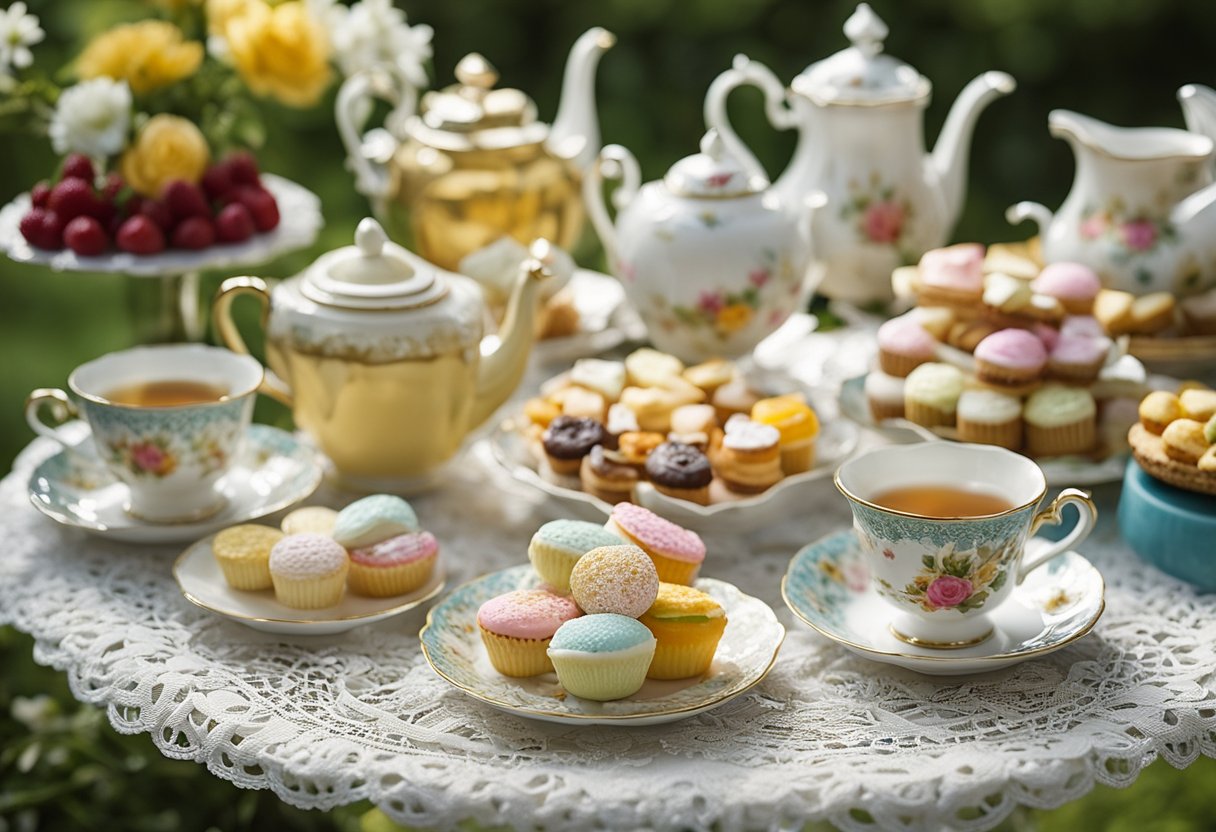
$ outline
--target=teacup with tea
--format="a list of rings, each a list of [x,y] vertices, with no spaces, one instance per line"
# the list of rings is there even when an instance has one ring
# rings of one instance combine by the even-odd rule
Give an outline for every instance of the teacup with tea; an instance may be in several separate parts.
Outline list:
[[[58,428],[41,421],[43,407],[48,404],[58,422],[75,415],[88,422],[96,450],[111,472],[130,489],[128,513],[151,522],[182,522],[202,519],[219,511],[226,501],[217,485],[241,453],[252,414],[254,395],[264,384],[264,371],[257,360],[221,348],[192,344],[141,347],[108,354],[79,366],[68,376],[68,391],[55,388],[33,390],[26,403],[26,419],[35,432],[70,447]]]
[[[981,643],[994,632],[989,617],[1028,573],[1080,543],[1092,530],[1098,511],[1086,492],[1065,488],[1043,511],[1038,508],[1048,488],[1042,470],[1031,459],[995,446],[946,442],[929,443],[879,448],[842,464],[836,475],[836,486],[848,498],[875,590],[894,609],[889,629],[899,639],[913,645],[935,648],[961,648]],[[1030,537],[1043,523],[1060,523],[1062,508],[1070,504],[1077,506],[1080,520],[1060,542]]]

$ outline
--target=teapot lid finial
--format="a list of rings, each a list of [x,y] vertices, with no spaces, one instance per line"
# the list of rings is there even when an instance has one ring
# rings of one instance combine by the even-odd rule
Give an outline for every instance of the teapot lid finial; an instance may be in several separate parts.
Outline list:
[[[882,51],[889,29],[879,16],[873,10],[868,3],[862,2],[846,21],[843,29],[844,33],[853,45],[867,57],[873,57]]]
[[[672,166],[664,178],[664,183],[668,191],[677,196],[697,198],[717,198],[745,196],[761,192],[768,188],[769,182],[761,176],[751,176],[730,149],[716,129],[709,129],[700,142],[700,153],[685,157]]]
[[[370,217],[366,217],[358,224],[355,234],[355,244],[364,257],[382,256],[384,245],[388,242],[388,237],[378,222]]]

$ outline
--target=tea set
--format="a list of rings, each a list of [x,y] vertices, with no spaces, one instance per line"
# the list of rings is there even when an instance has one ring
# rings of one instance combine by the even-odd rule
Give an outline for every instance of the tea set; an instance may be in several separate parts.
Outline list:
[[[257,277],[230,277],[214,297],[213,316],[225,349],[187,344],[134,348],[77,367],[64,389],[36,389],[26,405],[30,427],[63,447],[37,467],[29,485],[34,505],[60,524],[124,542],[178,542],[271,514],[310,497],[325,475],[352,492],[416,493],[434,487],[472,432],[514,395],[534,345],[534,318],[557,251],[573,247],[588,217],[650,343],[688,363],[746,356],[805,305],[813,290],[852,304],[891,300],[891,271],[946,243],[963,207],[970,136],[982,109],[1016,87],[1005,72],[985,72],[955,100],[933,151],[925,152],[922,120],[933,86],[918,70],[883,52],[888,27],[864,2],[843,26],[851,46],[806,68],[787,88],[763,65],[742,55],[708,87],[701,151],[676,162],[661,179],[644,183],[637,159],[620,144],[601,148],[594,95],[596,67],[616,38],[598,27],[578,38],[567,61],[559,110],[551,126],[538,121],[535,103],[521,91],[499,86],[494,66],[475,53],[457,63],[455,85],[423,95],[391,70],[349,77],[337,97],[336,118],[358,189],[373,205],[353,241],[273,287]],[[812,543],[793,557],[781,589],[792,612],[824,636],[868,658],[928,674],[980,673],[1062,648],[1090,631],[1103,609],[1102,577],[1075,549],[1092,530],[1097,509],[1085,493],[1069,487],[1040,511],[1048,482],[1064,484],[1026,457],[995,447],[937,441],[854,452],[856,434],[825,459],[853,513],[854,528]],[[1088,263],[1113,288],[1194,294],[1216,286],[1216,186],[1213,182],[1216,92],[1192,84],[1179,91],[1189,130],[1114,127],[1077,113],[1052,111],[1049,132],[1070,142],[1078,159],[1074,187],[1057,213],[1027,201],[1010,208],[1010,222],[1033,219],[1040,227],[1044,260]],[[439,674],[490,705],[542,719],[650,724],[712,707],[762,679],[776,654],[753,656],[730,686],[687,707],[678,691],[661,692],[647,713],[554,711],[551,692],[527,691],[508,701],[470,681],[484,678],[453,626],[492,585],[462,587],[434,609],[421,638],[428,659]],[[206,548],[194,547],[176,569],[187,599],[232,619],[279,634],[330,634],[412,608],[439,593],[443,579],[398,607],[339,611],[306,627],[268,610],[236,610],[219,589]],[[727,120],[726,98],[744,84],[760,88],[773,128],[799,131],[797,148],[786,170],[772,182]],[[986,493],[1009,504],[996,513],[946,517],[885,506],[884,489],[941,486]],[[528,249],[512,278],[501,325],[487,335],[493,316],[479,282],[456,271],[506,236]],[[124,385],[172,380],[215,386],[219,395],[166,408],[114,401],[112,391]],[[251,356],[231,310],[242,295],[261,304],[267,368]],[[259,393],[290,406],[299,435],[249,423]],[[1080,513],[1073,530],[1055,543],[1032,536],[1041,525],[1059,523],[1065,505]],[[362,132],[373,96],[394,105],[383,126]],[[649,507],[667,516],[681,508],[659,494]],[[696,511],[677,518],[695,528],[715,519]],[[603,189],[617,179],[610,212]]]

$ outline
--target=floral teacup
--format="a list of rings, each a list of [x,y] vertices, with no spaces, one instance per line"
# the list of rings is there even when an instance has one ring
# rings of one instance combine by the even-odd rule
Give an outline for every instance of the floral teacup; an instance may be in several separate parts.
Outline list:
[[[1066,488],[1042,512],[1037,509],[1046,492],[1046,481],[1040,468],[1031,459],[998,447],[947,442],[879,448],[843,464],[836,474],[836,485],[848,499],[876,592],[895,609],[889,628],[895,636],[908,643],[923,647],[958,648],[981,643],[993,633],[988,617],[1028,573],[1081,542],[1090,533],[1097,516],[1096,506],[1084,491]],[[922,486],[955,488],[1003,498],[1011,507],[997,514],[942,518],[910,513],[879,505],[874,498],[892,490]],[[1080,518],[1072,531],[1058,542],[1027,538],[1044,523],[1059,524],[1064,505],[1075,504]]]
[[[97,453],[116,477],[129,487],[128,513],[151,522],[178,522],[202,519],[219,511],[226,502],[217,485],[240,453],[251,418],[255,394],[263,384],[264,371],[257,360],[219,348],[190,344],[143,347],[108,354],[75,368],[68,380],[70,394],[60,389],[33,390],[26,403],[26,419],[35,432],[71,448],[59,431],[40,420],[42,405],[49,404],[56,420],[78,415],[89,424]],[[173,406],[144,406],[108,400],[115,390],[158,382],[194,382],[220,392],[214,400]]]

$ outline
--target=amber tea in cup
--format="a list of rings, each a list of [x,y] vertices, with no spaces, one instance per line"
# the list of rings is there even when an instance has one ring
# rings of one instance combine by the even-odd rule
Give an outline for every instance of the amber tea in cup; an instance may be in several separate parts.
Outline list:
[[[902,513],[934,518],[979,517],[1001,514],[1015,508],[1014,504],[1004,497],[978,491],[949,486],[935,485],[912,485],[885,490],[872,497],[871,501],[884,508]]]
[[[216,402],[225,398],[229,394],[228,387],[191,380],[161,380],[124,385],[110,390],[102,397],[115,404],[142,407],[176,407]]]

